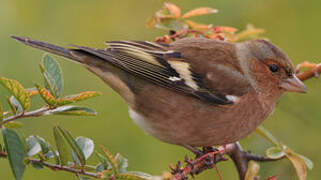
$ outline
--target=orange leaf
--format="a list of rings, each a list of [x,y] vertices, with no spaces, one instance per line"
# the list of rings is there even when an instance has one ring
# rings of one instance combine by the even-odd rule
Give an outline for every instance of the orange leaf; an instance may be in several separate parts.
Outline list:
[[[31,90],[27,90],[28,93],[30,97],[38,94],[38,91],[33,89],[29,89]]]
[[[297,175],[299,179],[300,180],[306,180],[307,174],[307,166],[303,159],[296,153],[290,149],[288,147],[284,152],[286,153],[286,157],[290,160],[294,167],[296,171]]]
[[[57,105],[61,106],[64,105],[69,104],[80,101],[88,99],[94,97],[101,95],[101,93],[93,91],[86,91],[88,92],[84,92],[74,95],[63,98],[61,98],[57,99]]]
[[[53,106],[56,104],[56,99],[51,94],[48,90],[40,85],[36,84],[36,86],[40,95],[42,98],[48,105]]]
[[[172,14],[177,18],[181,15],[181,11],[179,7],[171,3],[167,3],[169,2],[165,3],[164,4],[165,8],[169,10],[168,11]]]
[[[213,14],[218,12],[218,10],[213,8],[206,7],[202,7],[200,8],[194,9],[186,13],[181,17],[184,18],[188,18],[193,16],[197,16],[209,14]]]
[[[239,30],[237,29],[232,27],[222,26],[217,26],[213,28],[213,31],[216,33],[226,32],[229,33],[235,33],[235,32]]]
[[[196,29],[205,31],[210,29],[212,25],[209,25],[197,23],[193,21],[187,20],[184,21],[193,29]]]

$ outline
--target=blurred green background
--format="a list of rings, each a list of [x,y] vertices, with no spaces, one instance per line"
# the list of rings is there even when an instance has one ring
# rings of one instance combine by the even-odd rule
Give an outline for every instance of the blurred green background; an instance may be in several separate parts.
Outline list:
[[[43,53],[25,46],[9,38],[11,34],[26,36],[62,45],[70,43],[96,47],[104,47],[103,42],[107,40],[152,40],[166,32],[158,30],[145,28],[145,22],[153,13],[161,7],[164,1],[158,0],[58,0],[30,0],[26,1],[18,0],[0,0],[0,76],[17,79],[26,87],[31,87],[36,82],[42,82],[38,65]],[[72,132],[75,137],[81,135],[94,139],[97,145],[102,144],[107,147],[113,152],[119,152],[129,159],[130,170],[138,170],[157,175],[168,169],[168,165],[182,159],[187,151],[180,147],[166,144],[147,135],[130,120],[127,113],[127,107],[122,99],[99,79],[79,65],[58,58],[62,66],[65,79],[65,95],[77,93],[86,90],[96,90],[102,92],[103,96],[86,101],[80,104],[95,108],[99,113],[97,117],[50,116],[34,119],[23,119],[24,127],[22,132],[26,135],[38,134],[53,143],[52,127],[58,123]],[[242,29],[249,23],[267,30],[265,36],[284,50],[296,64],[304,60],[315,62],[321,62],[320,42],[321,22],[321,0],[304,1],[300,0],[207,0],[197,1],[177,0],[172,2],[180,6],[183,11],[202,6],[208,6],[220,9],[218,14],[196,18],[199,22],[231,26]],[[308,94],[288,94],[282,97],[273,115],[264,122],[265,126],[280,140],[296,151],[305,155],[311,159],[315,165],[314,169],[308,173],[308,179],[320,179],[321,175],[321,145],[320,141],[321,131],[321,99],[320,95],[321,81],[313,79],[306,82],[310,90]],[[278,175],[280,180],[296,179],[295,171],[287,160],[282,161],[262,164],[260,173],[263,180],[272,175]],[[77,178],[67,172],[54,172],[47,169],[39,171],[28,167],[23,179],[53,179],[68,180]],[[245,148],[259,154],[264,154],[264,150],[271,145],[258,135],[254,134],[241,141]],[[228,162],[219,163],[218,167],[224,179],[237,179],[237,174],[232,163]],[[7,160],[0,158],[0,180],[13,179]],[[202,174],[196,179],[219,179],[214,170]],[[4,104],[7,93],[4,89],[0,87],[0,101]],[[33,103],[34,107],[38,107],[43,102],[38,98],[34,98]]]

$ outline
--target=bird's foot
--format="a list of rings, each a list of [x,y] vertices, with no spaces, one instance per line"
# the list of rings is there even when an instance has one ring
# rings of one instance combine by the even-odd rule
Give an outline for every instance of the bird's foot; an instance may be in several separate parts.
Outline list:
[[[196,148],[189,146],[184,146],[188,149],[192,151],[195,155],[195,159],[191,158],[188,158],[188,156],[185,156],[185,160],[183,161],[187,164],[186,165],[185,167],[181,167],[182,163],[179,161],[176,165],[175,167],[171,166],[170,165],[171,172],[174,177],[175,180],[180,179],[185,180],[189,177],[186,176],[189,174],[193,177],[198,174],[207,169],[211,169],[214,168],[217,170],[216,167],[216,163],[220,161],[226,161],[227,159],[223,156],[225,151],[225,148],[217,149],[219,148],[209,147],[204,147],[201,149]],[[219,176],[220,176],[219,172],[217,171]]]

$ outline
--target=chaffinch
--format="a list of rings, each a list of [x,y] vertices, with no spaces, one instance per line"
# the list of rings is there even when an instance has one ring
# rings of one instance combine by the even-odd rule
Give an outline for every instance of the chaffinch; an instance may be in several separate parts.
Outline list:
[[[147,133],[165,142],[184,146],[188,148],[202,146],[223,145],[237,141],[254,131],[272,112],[276,103],[282,94],[287,91],[298,92],[306,92],[306,87],[295,75],[293,65],[289,58],[276,46],[265,40],[253,40],[237,43],[232,43],[201,38],[185,38],[169,44],[161,44],[144,41],[116,41],[106,42],[108,49],[98,49],[73,45],[72,49],[67,49],[43,42],[21,37],[11,36],[15,39],[25,44],[72,60],[82,64],[89,70],[98,76],[123,97],[128,104],[130,117]]]

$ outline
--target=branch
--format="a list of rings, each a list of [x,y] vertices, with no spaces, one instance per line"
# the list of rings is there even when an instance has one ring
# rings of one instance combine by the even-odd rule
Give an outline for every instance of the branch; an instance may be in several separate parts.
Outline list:
[[[77,176],[82,175],[84,175],[96,178],[104,178],[103,175],[104,174],[90,172],[86,171],[83,169],[76,169],[72,167],[63,166],[49,163],[39,159],[28,159],[30,163],[34,164],[32,163],[40,164],[49,168],[55,171],[58,170],[65,171],[73,173]]]
[[[305,61],[297,65],[296,70],[296,74],[299,79],[303,81],[304,81],[313,77],[319,77],[321,73],[321,63],[317,64],[310,63],[310,62]],[[302,68],[308,68],[310,69],[303,72],[300,72],[301,67]]]
[[[271,159],[271,158],[254,155],[248,152],[245,152],[239,143],[240,142],[229,144],[224,146],[220,146],[217,151],[210,152],[194,160],[190,160],[186,159],[185,161],[187,165],[184,168],[180,168],[180,161],[175,168],[171,168],[174,175],[172,180],[183,180],[187,179],[187,175],[191,175],[198,174],[207,169],[215,168],[215,164],[222,161],[228,160],[222,156],[226,153],[233,161],[237,169],[240,179],[243,180],[245,177],[248,167],[248,162],[252,160],[253,161],[261,162],[276,161],[284,158],[285,156],[278,159]],[[213,162],[209,162],[209,160],[213,160]]]
[[[104,175],[100,173],[97,173],[89,172],[83,169],[76,169],[72,167],[70,167],[59,165],[49,163],[44,161],[40,159],[36,159],[28,158],[29,163],[34,164],[41,164],[41,165],[49,168],[52,170],[56,171],[58,170],[65,171],[73,173],[77,176],[82,175],[89,176],[95,178],[104,178]],[[3,158],[7,158],[7,153],[4,151],[0,151],[0,157]]]
[[[50,111],[51,110],[49,106],[45,106],[41,108],[33,111],[27,112],[23,112],[17,115],[11,116],[7,118],[6,118],[0,123],[0,127],[1,127],[5,124],[11,121],[13,121],[20,118],[35,117],[37,117],[43,115],[46,111]]]

